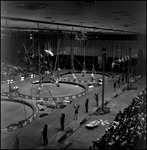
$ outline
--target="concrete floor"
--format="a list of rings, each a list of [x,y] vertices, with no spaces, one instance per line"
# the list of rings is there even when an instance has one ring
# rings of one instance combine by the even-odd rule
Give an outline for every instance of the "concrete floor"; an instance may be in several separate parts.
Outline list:
[[[111,100],[111,102],[106,106],[110,107],[110,113],[103,115],[95,116],[97,115],[92,115],[96,109],[96,103],[94,97],[94,93],[98,92],[99,94],[99,98],[100,100],[99,105],[101,105],[102,90],[102,86],[97,87],[93,89],[89,89],[88,93],[86,95],[75,100],[70,104],[69,104],[63,109],[58,109],[52,113],[44,117],[36,119],[31,123],[21,129],[10,132],[1,133],[1,149],[12,149],[12,147],[14,140],[14,139],[17,134],[20,141],[20,149],[63,149],[70,141],[73,144],[66,149],[88,149],[91,145],[92,147],[92,140],[96,140],[96,139],[101,137],[104,134],[105,130],[109,125],[100,125],[97,127],[91,130],[86,128],[85,124],[91,121],[101,119],[106,120],[110,123],[112,122],[119,110],[123,111],[123,109],[127,107],[131,102],[133,97],[134,97],[143,89],[146,84],[146,77],[143,77],[138,80],[133,86],[138,88],[135,90],[128,90],[123,93],[114,99],[113,98],[116,93],[121,93],[121,89],[126,88],[126,84],[120,86],[122,87],[116,89],[116,92],[114,92],[113,85],[113,80],[109,80],[109,81],[105,83],[105,94],[104,98],[106,102],[106,100]],[[42,126],[45,124],[49,125],[48,126],[48,140],[49,144],[43,147],[43,143],[41,139],[41,134]],[[58,143],[58,139],[68,130],[68,126],[69,127],[76,131],[66,139],[64,143],[60,144]],[[60,127],[60,116],[61,112],[65,113],[66,120],[65,121],[65,131],[59,131]],[[80,119],[78,120],[73,120],[74,116],[74,110],[73,105],[74,107],[75,103],[80,105],[79,113]],[[86,114],[84,104],[87,97],[88,99],[89,97],[89,112],[87,113]],[[83,118],[87,118],[87,119],[86,123],[80,126],[79,124],[82,119],[83,121]]]

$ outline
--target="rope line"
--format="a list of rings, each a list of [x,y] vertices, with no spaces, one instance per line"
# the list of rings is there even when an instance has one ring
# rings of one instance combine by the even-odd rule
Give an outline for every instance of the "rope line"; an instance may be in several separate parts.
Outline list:
[[[15,65],[25,56],[25,52],[24,55],[21,57],[20,58],[14,65]],[[34,46],[35,42],[36,44],[37,39],[36,39],[32,46]],[[31,47],[27,50],[28,52]]]

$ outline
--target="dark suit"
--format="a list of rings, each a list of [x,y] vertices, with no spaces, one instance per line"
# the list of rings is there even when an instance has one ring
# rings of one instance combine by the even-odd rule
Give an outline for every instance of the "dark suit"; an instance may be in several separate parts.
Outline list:
[[[64,129],[65,116],[65,114],[61,113],[60,121],[61,127],[62,132]]]

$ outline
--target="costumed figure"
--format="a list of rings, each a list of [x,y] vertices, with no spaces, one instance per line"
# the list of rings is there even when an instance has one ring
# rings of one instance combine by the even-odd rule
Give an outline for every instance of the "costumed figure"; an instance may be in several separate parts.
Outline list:
[[[73,72],[72,75],[75,82],[77,79],[77,78]]]
[[[94,77],[94,73],[91,73],[91,81],[95,81],[96,78]]]

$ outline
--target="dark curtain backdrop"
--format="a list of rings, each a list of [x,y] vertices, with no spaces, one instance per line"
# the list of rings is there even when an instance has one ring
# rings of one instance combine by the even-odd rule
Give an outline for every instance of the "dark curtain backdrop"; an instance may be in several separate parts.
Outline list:
[[[146,41],[114,41],[108,40],[110,41],[103,40],[105,41],[99,40],[94,40],[96,41],[91,40],[83,41],[79,41],[73,40],[73,41],[72,45],[73,43],[74,55],[84,56],[82,55],[89,56],[101,56],[102,54],[102,48],[105,47],[107,51],[107,57],[123,57],[128,55],[128,49],[130,48],[132,49],[132,53],[131,55],[133,56],[137,54],[139,49],[142,49],[143,53],[143,57],[145,60],[146,56]],[[67,53],[65,54],[70,54],[70,46],[71,42],[70,40],[66,40],[65,42],[66,44],[64,46],[64,51]],[[120,51],[117,50],[121,49],[120,50]]]
[[[102,55],[102,47],[106,48],[107,52],[107,58],[110,57],[122,57],[126,55],[128,55],[128,49],[131,48],[132,50],[132,56],[138,54],[138,50],[141,49],[143,55],[143,59],[146,59],[146,41],[144,40],[116,40],[87,40],[83,41],[79,40],[69,40],[69,36],[64,35],[62,34],[58,35],[54,35],[50,34],[51,35],[39,35],[39,42],[38,41],[38,35],[35,35],[34,38],[35,43],[32,47],[33,41],[33,39],[30,39],[29,35],[13,36],[3,39],[1,37],[1,61],[6,61],[9,59],[13,59],[19,55],[19,57],[23,56],[25,54],[25,50],[23,44],[25,45],[26,49],[29,54],[34,53],[32,52],[38,53],[38,52],[40,48],[40,53],[44,54],[44,49],[52,49],[53,53],[56,55],[58,50],[59,54],[66,55],[71,55],[71,44],[72,42],[73,51],[73,55],[78,56],[96,56],[98,57]],[[39,44],[39,48],[38,45],[38,43]],[[120,51],[117,50],[121,49],[120,50]]]

